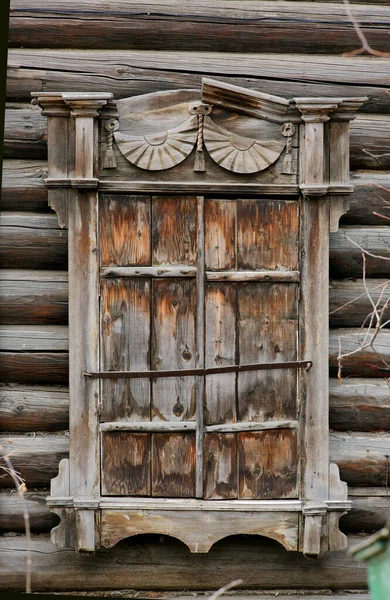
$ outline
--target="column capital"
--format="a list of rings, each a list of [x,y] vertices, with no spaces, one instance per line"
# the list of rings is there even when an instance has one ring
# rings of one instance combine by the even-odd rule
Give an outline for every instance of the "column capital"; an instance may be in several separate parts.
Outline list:
[[[71,108],[71,117],[87,117],[94,118],[100,116],[100,109],[108,103],[106,102],[114,96],[110,93],[64,93],[62,95],[64,102]]]
[[[319,123],[329,121],[330,118],[329,113],[333,112],[338,106],[338,102],[343,100],[341,99],[327,98],[294,98],[294,101],[301,114],[303,121],[310,123]]]
[[[69,117],[71,111],[70,107],[66,104],[64,100],[61,92],[31,92],[32,100],[32,104],[38,104],[41,109],[42,115],[50,117]]]

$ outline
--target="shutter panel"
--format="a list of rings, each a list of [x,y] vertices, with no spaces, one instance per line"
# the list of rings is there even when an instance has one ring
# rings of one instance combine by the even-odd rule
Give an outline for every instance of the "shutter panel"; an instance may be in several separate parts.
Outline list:
[[[297,430],[280,427],[279,422],[297,420],[297,371],[293,369],[216,373],[205,377],[204,394],[196,383],[200,376],[180,376],[179,371],[199,367],[204,350],[205,368],[244,364],[296,361],[297,357],[297,281],[286,282],[285,273],[298,271],[298,202],[257,199],[224,199],[206,198],[204,202],[204,247],[199,248],[198,198],[189,196],[129,196],[102,196],[100,214],[101,262],[104,275],[101,280],[101,370],[106,371],[173,371],[172,376],[140,379],[103,379],[101,422],[115,424],[121,422],[126,431],[103,431],[101,444],[102,458],[102,495],[173,497],[194,497],[200,495],[196,488],[197,471],[200,475],[204,499],[251,499],[292,498],[297,497]],[[196,275],[203,254],[206,275],[200,286]],[[204,349],[198,347],[203,327],[205,334]],[[269,430],[262,430],[261,423],[272,422]],[[204,421],[198,422],[204,406]],[[204,301],[204,312],[198,308]],[[204,322],[197,321],[204,313]]]

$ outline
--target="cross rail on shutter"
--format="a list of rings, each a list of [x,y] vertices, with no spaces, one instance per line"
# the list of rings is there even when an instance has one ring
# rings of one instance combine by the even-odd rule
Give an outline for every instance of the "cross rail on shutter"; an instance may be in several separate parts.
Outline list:
[[[90,372],[85,372],[84,376],[96,379],[124,378],[129,379],[156,378],[179,377],[196,375],[201,376],[224,373],[265,370],[296,369],[302,369],[310,370],[313,361],[304,360],[306,361],[295,361],[275,363],[259,363],[239,365],[232,365],[219,367],[186,369],[179,370],[143,371],[112,371]]]

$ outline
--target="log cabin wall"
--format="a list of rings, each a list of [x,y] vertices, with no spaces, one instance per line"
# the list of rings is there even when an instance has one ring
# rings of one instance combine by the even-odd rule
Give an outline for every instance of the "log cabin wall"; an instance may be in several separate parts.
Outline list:
[[[192,555],[180,541],[144,535],[88,557],[59,549],[50,543],[49,531],[55,522],[44,501],[61,458],[67,455],[68,442],[67,231],[58,228],[56,216],[48,207],[44,179],[47,167],[46,120],[30,102],[30,91],[108,91],[118,98],[162,90],[200,87],[201,76],[217,76],[220,80],[280,96],[369,96],[351,127],[351,180],[356,187],[349,212],[342,218],[339,231],[331,235],[330,260],[330,456],[339,465],[342,479],[347,482],[354,509],[340,521],[353,545],[358,535],[378,530],[390,515],[390,493],[387,487],[390,476],[390,389],[386,378],[390,375],[381,357],[390,362],[390,329],[384,328],[378,335],[375,346],[345,359],[341,381],[336,378],[340,335],[343,351],[355,350],[361,327],[372,308],[364,286],[383,304],[390,290],[383,291],[389,268],[390,240],[388,223],[390,200],[389,147],[390,128],[389,59],[375,56],[344,57],[342,53],[359,48],[359,41],[341,3],[305,2],[195,0],[186,4],[177,0],[161,0],[157,3],[124,0],[120,2],[52,0],[11,0],[9,65],[4,154],[0,249],[1,263],[1,333],[0,364],[3,382],[0,399],[1,446],[11,452],[14,465],[26,480],[32,533],[32,585],[34,591],[147,590],[210,590],[240,576],[246,589],[365,589],[365,568],[342,551],[311,562],[296,553],[288,553],[274,541],[248,536],[221,540],[205,555]],[[0,478],[1,590],[23,590],[25,563],[23,510],[8,478]],[[351,6],[372,48],[390,52],[390,9],[386,0],[372,4],[357,2]],[[363,282],[361,248],[365,247],[367,282]]]

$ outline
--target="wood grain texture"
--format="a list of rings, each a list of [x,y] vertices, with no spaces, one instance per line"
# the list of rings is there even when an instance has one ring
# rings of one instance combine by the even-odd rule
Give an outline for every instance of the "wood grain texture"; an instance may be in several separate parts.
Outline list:
[[[15,210],[47,212],[47,191],[42,180],[47,174],[47,161],[40,160],[6,159],[3,163],[2,196],[2,206],[4,210],[17,211]],[[376,186],[380,185],[390,190],[390,176],[386,171],[372,170],[352,170],[351,175],[351,183],[355,186],[355,190],[350,197],[350,209],[341,219],[341,224],[356,225],[382,225],[386,222],[373,212],[388,215],[388,203],[390,199],[390,193]],[[206,248],[211,248],[208,252],[209,260],[212,261],[211,255],[213,251],[211,245],[215,235],[209,229],[209,236],[206,240]],[[222,209],[223,217],[227,219],[226,210],[234,204],[226,202]],[[210,211],[210,216],[212,215],[211,200],[206,203],[206,214]],[[217,221],[222,224],[222,213]],[[221,200],[216,202],[216,208],[221,204]],[[209,268],[216,268],[211,261]],[[219,260],[221,260],[222,252],[219,253]],[[357,123],[359,118],[351,123]],[[226,223],[226,227],[232,227]]]
[[[149,437],[147,433],[103,432],[101,440],[101,453],[102,483],[101,494],[107,496],[144,496],[150,494],[150,466]]]
[[[66,325],[68,318],[68,276],[67,272],[43,271],[31,271],[26,269],[2,270],[0,272],[0,323],[15,325],[25,325],[33,323],[39,325]]]
[[[172,196],[152,197],[152,265],[194,265],[196,262],[196,210],[195,197]]]
[[[336,278],[352,276],[361,277],[363,272],[362,250],[375,256],[366,255],[366,273],[367,277],[387,277],[389,270],[390,248],[390,230],[388,226],[382,226],[368,227],[362,226],[358,227],[346,226],[336,233],[330,234],[329,244],[330,264],[330,268],[331,276]]]
[[[205,364],[206,368],[236,364],[236,321],[237,315],[236,286],[222,283],[207,284],[206,295],[206,331]],[[211,375],[206,378],[205,393],[205,424],[235,422],[237,416],[236,387],[237,374],[233,373]]]
[[[278,270],[298,270],[298,227],[299,207],[297,202],[280,201],[271,201],[239,200],[237,204],[237,269]],[[283,245],[279,242],[283,238]]]
[[[19,352],[38,351],[43,351],[62,352],[67,351],[69,347],[68,340],[68,328],[65,326],[44,326],[46,327],[31,325],[2,325],[0,328],[0,351],[4,352],[15,351]]]
[[[148,370],[150,366],[150,281],[143,279],[133,279],[116,278],[101,281],[101,370]],[[101,385],[102,403],[102,419],[107,421],[120,420],[150,420],[150,381],[143,379],[138,380],[122,379],[103,381]]]
[[[296,286],[292,284],[259,284],[249,283],[238,288],[238,350],[240,364],[247,364],[257,362],[282,362],[296,360],[297,318],[297,307]],[[280,371],[265,371],[238,373],[238,412],[240,420],[262,421],[286,418],[295,418],[296,410],[296,370],[284,370]]]
[[[44,185],[43,179],[47,177],[47,162],[39,160],[3,159],[1,203],[3,210],[9,210],[42,211],[46,212],[48,209],[47,191]]]
[[[62,352],[0,352],[0,368],[2,375],[2,381],[5,383],[13,382],[27,384],[68,385],[69,369],[69,360],[68,353]]]
[[[10,49],[8,54],[9,70],[7,92],[9,98],[28,99],[32,91],[66,91],[70,90],[87,92],[91,91],[112,92],[116,98],[170,89],[200,88],[201,76],[217,76],[222,80],[283,97],[288,93],[289,97],[318,96],[367,96],[372,100],[362,107],[363,112],[387,112],[389,100],[386,92],[388,84],[388,71],[386,61],[373,57],[355,57],[352,64],[349,57],[331,56],[312,56],[309,62],[304,55],[240,53],[227,53],[219,52],[211,55],[207,52],[175,52],[95,50],[68,50]]]
[[[329,399],[330,405],[329,420],[331,429],[341,431],[361,431],[390,430],[390,388],[386,379],[370,379],[352,378],[340,380],[330,378],[330,394]]]
[[[3,212],[0,218],[0,259],[2,268],[63,269],[67,269],[67,232],[58,228],[57,220],[55,215],[42,215],[31,212]]]
[[[297,473],[298,453],[296,432],[291,430],[281,430],[268,432],[238,433],[239,486],[239,498],[246,498],[271,499],[292,498],[297,497]]]
[[[358,327],[365,323],[368,316],[373,312],[373,308],[366,290],[362,279],[344,279],[340,280],[331,280],[329,291],[329,321],[331,327]],[[383,308],[390,295],[390,281],[386,279],[368,279],[366,282],[367,289],[374,303],[378,305],[377,310]],[[383,325],[390,317],[390,308],[384,311],[383,320]]]
[[[153,282],[151,366],[154,370],[195,368],[195,325],[196,305],[195,282],[191,280],[180,279],[174,280],[161,279]],[[161,420],[187,420],[195,417],[195,377],[178,377],[157,380],[152,383],[152,419]]]
[[[342,377],[388,377],[389,371],[388,365],[390,361],[390,331],[386,330],[382,330],[375,339],[374,348],[370,346],[353,355],[342,358]],[[337,376],[339,348],[341,343],[341,354],[346,354],[356,351],[360,346],[361,336],[366,333],[366,329],[361,330],[357,328],[343,328],[330,330],[329,343],[329,356],[330,372],[332,376]],[[373,333],[367,338],[370,340]]]
[[[152,434],[152,496],[159,497],[193,497],[195,493],[195,436],[192,434]]]
[[[236,264],[236,201],[210,199],[206,199],[205,208],[205,266],[207,270],[226,270],[235,268]]]
[[[17,432],[38,431],[48,431],[68,429],[69,413],[69,397],[68,388],[60,386],[45,386],[3,385],[0,389],[0,431],[13,431]]]
[[[101,265],[125,266],[130,265],[149,265],[151,260],[150,251],[150,198],[146,196],[108,196],[104,195],[101,199],[99,216],[100,220]]]
[[[31,436],[25,435],[18,435],[11,437],[3,433],[0,437],[0,443],[4,452],[10,455],[15,470],[20,472],[25,481],[28,488],[45,485],[47,486],[51,478],[55,477],[58,472],[58,464],[62,458],[67,457],[69,442],[69,438],[62,435]],[[9,487],[13,486],[13,482],[10,476],[0,478],[0,487]]]
[[[237,434],[218,434],[212,433],[205,436],[204,461],[204,498],[209,500],[214,499],[232,499],[237,498],[238,489],[237,456]]]
[[[68,409],[69,403],[68,388],[64,386],[31,386],[15,384],[9,385],[4,384],[0,389],[0,426],[3,431],[42,431],[68,429]],[[389,419],[389,410],[390,396],[389,387],[385,379],[372,379],[353,378],[340,381],[336,379],[330,379],[329,385],[330,389],[330,428],[339,431],[365,431],[390,430]]]
[[[29,106],[28,108],[22,108],[15,110],[7,110],[5,114],[4,131],[4,158],[22,158],[45,159],[47,156],[47,118],[41,115],[41,111],[36,107]]]
[[[39,533],[46,532],[58,524],[59,520],[56,514],[50,512],[46,504],[46,496],[49,495],[49,489],[41,491],[29,492],[24,493],[24,499],[27,506],[31,531]],[[23,515],[23,505],[20,497],[14,489],[10,491],[4,491],[0,493],[0,531],[4,533],[9,531],[21,533],[25,533],[25,525]]]
[[[299,553],[286,552],[278,542],[257,537],[235,537],[217,544],[206,555],[194,555],[180,542],[165,536],[162,549],[160,536],[145,536],[124,541],[109,550],[101,550],[92,555],[78,554],[73,551],[59,549],[50,542],[47,536],[33,536],[32,543],[34,566],[32,583],[34,591],[49,592],[55,589],[60,591],[133,590],[176,590],[182,592],[183,588],[191,591],[217,589],[225,584],[227,569],[231,579],[243,578],[247,587],[253,590],[307,589],[366,590],[366,566],[348,556],[346,551],[332,552],[315,561],[309,561]],[[23,591],[24,586],[26,550],[24,536],[1,538],[1,548],[6,559],[0,563],[1,588],[6,590]],[[361,537],[349,537],[349,547],[361,541]],[[93,577],[85,576],[92,571]]]
[[[357,45],[355,33],[342,7],[335,5],[325,5],[321,2],[262,2],[259,8],[251,2],[214,2],[211,6],[206,1],[198,0],[188,8],[178,2],[166,1],[158,3],[148,2],[142,5],[142,11],[136,1],[126,0],[116,10],[102,2],[82,2],[75,11],[63,0],[58,0],[48,7],[40,0],[26,6],[18,0],[13,0],[10,24],[10,46],[39,47],[43,34],[48,38],[47,47],[87,48],[160,49],[183,51],[202,49],[208,51],[268,52],[270,47],[276,52],[295,52],[297,47],[304,53],[324,53],[337,54],[355,49]],[[373,48],[390,49],[385,29],[390,20],[386,6],[374,6],[370,11],[367,6],[354,7],[356,17]]]

